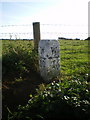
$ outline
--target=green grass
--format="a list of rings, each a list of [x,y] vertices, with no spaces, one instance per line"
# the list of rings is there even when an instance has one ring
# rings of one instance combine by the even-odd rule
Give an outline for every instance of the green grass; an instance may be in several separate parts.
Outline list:
[[[75,76],[80,76],[84,77],[87,73],[90,73],[89,68],[88,50],[88,42],[87,40],[83,41],[85,40],[59,40],[60,44],[60,60],[61,70],[60,68],[61,76],[62,76],[61,79],[65,79],[66,78],[70,79],[70,77]],[[33,48],[33,42],[31,41],[11,41],[6,40],[2,41],[2,45],[3,65],[3,74],[15,74],[13,73],[17,72],[21,73],[19,75],[26,71],[26,72],[30,70],[30,66],[34,67],[38,65],[35,64],[38,64],[37,61],[33,61],[35,60],[34,58],[35,54],[33,52],[32,54]],[[36,62],[37,63],[32,63],[32,62]],[[32,69],[37,69],[35,68],[34,68]],[[13,66],[13,70],[12,68]],[[35,65],[32,65],[33,64]]]
[[[10,80],[11,79],[14,80],[11,76],[14,76],[14,78],[18,76],[18,78],[22,77],[24,73],[27,73],[31,71],[31,69],[38,72],[39,71],[38,64],[38,56],[33,49],[33,41],[21,41],[19,40],[15,41],[9,40],[5,40],[3,41],[2,42],[2,49],[3,67],[3,76],[10,76]],[[71,80],[73,76],[74,77],[81,77],[85,78],[85,77],[90,71],[89,62],[90,62],[88,58],[89,48],[88,40],[59,40],[60,46],[60,71],[61,75],[60,80],[62,80],[66,79]]]
[[[89,64],[90,62],[88,58],[88,53],[90,53],[89,48],[88,40],[59,40],[60,46],[60,71],[61,75],[59,79],[62,82],[58,83],[54,83],[56,82],[46,85],[45,83],[40,85],[34,97],[34,93],[33,95],[28,94],[31,97],[27,105],[23,107],[23,106],[19,107],[19,109],[17,113],[11,114],[10,115],[11,120],[18,119],[16,118],[20,117],[20,119],[30,119],[35,120],[31,118],[42,119],[46,116],[50,118],[54,117],[58,117],[62,116],[62,118],[71,114],[72,113],[68,111],[70,110],[71,111],[74,110],[75,115],[71,115],[73,120],[73,116],[76,116],[76,120],[78,117],[83,118],[82,116],[89,118],[90,106],[90,79],[89,81],[90,68]],[[33,49],[33,41],[28,41],[14,40],[16,41],[9,40],[5,40],[3,41],[2,42],[2,49],[3,71],[2,69],[3,77],[3,84],[8,86],[10,90],[10,93],[12,93],[12,88],[15,89],[13,93],[17,93],[16,89],[19,84],[20,89],[17,92],[21,91],[23,92],[21,94],[26,94],[23,91],[24,88],[24,91],[27,87],[26,82],[30,83],[32,87],[31,79],[35,79],[34,85],[39,80],[36,74],[39,73],[38,56],[37,52]],[[6,111],[6,106],[11,107],[10,106],[10,105],[12,101],[12,94],[8,94],[7,89],[4,89],[3,96],[5,104],[4,106]],[[10,102],[9,106],[7,104],[9,103],[6,103],[7,98],[6,95],[7,95]],[[19,93],[19,96],[17,95],[15,97],[19,98],[20,94]],[[23,83],[22,87],[20,87],[20,83],[21,84]],[[19,104],[23,103],[22,102],[22,98],[20,102]],[[58,113],[60,109],[61,113]],[[50,109],[51,113],[48,112]],[[30,86],[28,86],[29,88],[30,90]],[[64,116],[63,113],[64,112],[65,112]],[[57,112],[53,111],[56,110]],[[84,118],[87,120],[89,119]],[[85,111],[82,110],[84,109]]]
[[[61,72],[62,78],[60,79],[65,79],[65,77],[69,79],[74,76],[78,76],[85,77],[87,73],[90,73],[89,69],[89,65],[88,50],[89,45],[88,47],[88,41],[74,40],[61,40],[59,41],[60,43],[60,54],[61,64],[60,62],[61,66]]]

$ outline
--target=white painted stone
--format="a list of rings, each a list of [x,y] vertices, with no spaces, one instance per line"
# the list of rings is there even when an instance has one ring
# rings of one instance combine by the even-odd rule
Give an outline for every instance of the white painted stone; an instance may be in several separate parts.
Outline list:
[[[48,82],[52,79],[58,76],[60,72],[60,46],[58,41],[56,40],[40,40],[38,49],[39,57],[39,61],[40,73],[43,78],[46,82]]]

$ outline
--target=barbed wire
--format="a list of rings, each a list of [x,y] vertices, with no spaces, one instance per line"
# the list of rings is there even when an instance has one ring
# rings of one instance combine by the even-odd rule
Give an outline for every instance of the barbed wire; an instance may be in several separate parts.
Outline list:
[[[46,34],[46,36],[48,35],[52,35],[52,38],[54,34],[55,35],[58,37],[66,35],[72,36],[73,35],[77,35],[76,37],[80,35],[82,36],[86,35],[86,36],[90,33],[86,32],[77,32],[75,31],[76,29],[77,26],[77,30],[80,31],[80,29],[78,29],[79,27],[82,28],[82,26],[84,31],[84,27],[88,27],[88,25],[81,24],[80,26],[80,24],[78,25],[64,24],[40,24],[40,30],[41,28],[40,32],[41,30],[41,36],[44,36],[44,38]],[[15,35],[20,36],[20,35],[23,36],[27,35],[31,36],[32,39],[33,33],[33,24],[21,24],[17,25],[13,24],[13,25],[8,24],[6,25],[0,25],[1,30],[0,37],[0,38],[4,38],[5,36],[8,37],[6,36],[10,37],[10,35],[15,36]],[[70,28],[69,30],[67,29],[61,29],[63,28],[67,27],[65,28],[69,27],[67,28],[71,27]],[[73,30],[76,32],[73,32],[72,29],[73,27]],[[70,30],[72,32],[66,32],[69,31]],[[60,30],[59,28],[60,26]],[[65,30],[65,32],[63,31]],[[75,27],[75,30],[74,29]]]
[[[78,24],[74,25],[70,24],[41,24],[39,25],[43,25],[47,26],[45,25],[50,26],[77,26],[80,27],[78,26],[82,27],[80,26],[84,27],[89,25],[82,24]],[[18,26],[32,26],[32,24],[24,24],[18,25],[12,24],[14,25],[7,24],[9,25],[0,25],[0,27],[8,27],[13,26],[11,27]]]
[[[42,32],[40,33],[49,34],[87,34],[89,33],[84,33],[76,32],[70,33],[72,32]]]
[[[67,34],[89,34],[87,33],[74,32],[70,33],[72,32],[42,32],[40,33],[49,34],[62,34],[60,33]],[[22,33],[16,32],[18,33],[14,32],[12,33],[8,32],[10,33],[0,33],[1,34],[33,34],[33,32],[29,32],[25,33],[21,32]]]
[[[59,25],[72,26],[76,26],[74,25],[79,26],[87,26],[89,24],[51,24],[47,23],[49,24],[43,23],[45,24],[40,24],[43,25]]]
[[[32,26],[32,24],[22,24],[20,25],[0,25],[0,27],[14,27],[17,26],[15,27],[22,26]]]
[[[0,33],[1,34],[34,34],[32,32],[24,33],[18,33],[14,32],[16,33]]]

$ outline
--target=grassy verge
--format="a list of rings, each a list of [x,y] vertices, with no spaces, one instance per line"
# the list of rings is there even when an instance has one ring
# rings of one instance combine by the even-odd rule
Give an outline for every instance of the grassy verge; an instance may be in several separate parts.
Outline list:
[[[61,83],[57,83],[55,82],[48,85],[44,84],[42,78],[39,76],[38,71],[39,73],[38,64],[38,57],[37,53],[33,50],[33,42],[31,41],[19,41],[21,40],[13,41],[4,41],[6,40],[2,41],[2,48],[3,70],[3,117],[5,120],[8,119],[17,119],[21,120],[26,119],[45,119],[54,118],[57,116],[56,118],[60,119],[73,119],[75,118],[80,120],[83,117],[87,120],[89,119],[90,105],[90,86],[89,75],[90,71],[89,67],[88,50],[88,42],[87,40],[83,41],[77,40],[60,40],[60,63],[61,67],[60,71],[61,75],[60,79]],[[9,118],[7,118],[7,114],[5,113],[8,113],[7,108],[9,108],[13,113],[13,111],[17,111],[17,112],[10,114]],[[28,101],[31,101],[26,106],[22,106],[17,109],[18,104],[25,105]],[[72,112],[66,112],[70,110],[76,113],[71,116],[70,116]],[[61,108],[66,111],[61,112],[57,112],[62,109]],[[39,87],[37,91],[34,89],[38,88]],[[41,113],[37,111],[42,111]],[[60,117],[61,113],[62,114],[61,118]],[[55,111],[56,109],[57,113]],[[66,118],[63,117],[66,116]]]

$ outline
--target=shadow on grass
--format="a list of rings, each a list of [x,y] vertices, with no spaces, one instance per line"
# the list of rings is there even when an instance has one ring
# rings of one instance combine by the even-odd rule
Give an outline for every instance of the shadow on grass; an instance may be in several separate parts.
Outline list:
[[[3,101],[2,110],[3,120],[7,120],[7,106],[11,111],[15,111],[15,110],[19,104],[23,105],[26,104],[30,97],[29,98],[30,93],[32,93],[34,94],[36,89],[43,81],[43,80],[40,76],[37,70],[38,64],[38,58],[36,53],[33,49],[32,52],[30,54],[26,51],[24,52],[19,48],[18,52],[16,52],[12,50],[7,54],[4,54],[2,58],[3,59],[2,66],[3,66],[2,71],[2,93]]]

